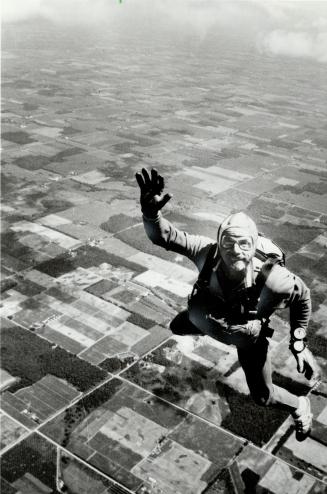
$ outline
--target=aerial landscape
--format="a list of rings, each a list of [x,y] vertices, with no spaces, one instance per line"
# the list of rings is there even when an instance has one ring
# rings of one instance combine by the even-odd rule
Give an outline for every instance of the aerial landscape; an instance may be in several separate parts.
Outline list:
[[[245,11],[228,12],[228,21],[216,29],[207,16],[178,23],[183,10],[168,11],[135,7],[135,2],[113,1],[114,22],[96,29],[98,17],[82,21],[83,9],[76,13],[77,24],[60,19],[61,1],[56,14],[9,16],[2,29],[1,128],[2,163],[1,310],[1,493],[143,494],[292,493],[309,494],[326,492],[327,476],[327,133],[326,58],[318,53],[281,53],[262,49],[249,37],[241,41],[230,28],[231,14],[238,30]],[[303,444],[295,440],[293,423],[287,411],[258,407],[250,398],[235,348],[206,336],[173,334],[168,325],[185,306],[198,272],[187,258],[151,244],[144,231],[135,174],[142,168],[156,168],[165,177],[167,190],[174,196],[162,213],[179,229],[216,239],[218,224],[230,213],[243,210],[256,221],[259,231],[275,241],[286,252],[286,266],[301,277],[311,290],[312,310],[307,341],[320,369],[320,380],[312,390],[304,376],[298,373],[289,346],[288,312],[280,311],[273,316],[271,346],[274,381],[298,395],[310,393],[314,421],[310,435]],[[320,2],[312,2],[323,29],[326,36],[327,12]],[[75,0],[66,16],[73,19]],[[259,2],[247,2],[254,13]]]

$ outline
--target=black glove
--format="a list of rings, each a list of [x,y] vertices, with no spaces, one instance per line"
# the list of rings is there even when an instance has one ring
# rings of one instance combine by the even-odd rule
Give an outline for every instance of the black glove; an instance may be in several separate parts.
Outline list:
[[[144,167],[140,173],[136,173],[136,179],[140,188],[141,194],[140,201],[142,212],[146,217],[151,218],[155,218],[159,212],[172,197],[172,195],[167,193],[163,195],[164,187],[164,180],[162,176],[158,174],[157,170],[153,169],[151,171],[151,178],[148,172]]]

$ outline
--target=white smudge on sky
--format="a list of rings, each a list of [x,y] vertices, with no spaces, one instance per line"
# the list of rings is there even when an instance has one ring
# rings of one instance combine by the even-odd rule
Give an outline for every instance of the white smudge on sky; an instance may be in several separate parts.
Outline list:
[[[287,55],[297,57],[306,57],[315,59],[320,62],[327,62],[327,32],[320,32],[316,34],[305,32],[300,32],[294,31],[290,32],[281,30],[274,30],[265,36],[261,41],[260,48],[264,51],[277,55]]]
[[[198,37],[202,42],[209,42],[216,32],[228,36],[232,35],[243,43],[253,43],[259,51],[281,56],[307,57],[322,62],[327,62],[327,1],[302,0],[135,0],[2,0],[2,22],[20,22],[34,18],[43,18],[60,25],[82,25],[93,26],[98,29],[109,29],[114,26],[124,32],[143,24],[144,30],[148,26],[159,29],[168,28],[174,30],[182,36],[191,34]]]

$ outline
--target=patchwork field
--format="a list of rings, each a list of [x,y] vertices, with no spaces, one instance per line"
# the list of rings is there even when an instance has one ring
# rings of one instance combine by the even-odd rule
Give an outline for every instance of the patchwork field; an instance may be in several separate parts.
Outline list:
[[[210,40],[156,32],[147,25],[123,34],[117,30],[60,29],[57,24],[41,20],[4,25],[2,64],[2,154],[1,377],[1,488],[4,493],[149,494],[285,493],[316,494],[326,492],[327,398],[326,163],[326,128],[325,65],[315,60],[268,56],[236,41],[217,34]],[[279,244],[286,253],[287,268],[302,277],[311,290],[312,311],[307,340],[320,368],[321,382],[310,394],[314,418],[312,431],[305,443],[296,443],[291,419],[286,412],[258,407],[251,401],[235,349],[203,335],[173,335],[168,325],[185,306],[197,274],[190,260],[151,244],[144,232],[135,173],[143,167],[156,167],[165,177],[167,191],[174,194],[163,214],[181,230],[216,239],[218,224],[230,213],[243,210],[257,222],[259,230]],[[289,348],[288,311],[279,311],[270,321],[275,331],[270,341],[274,381],[299,395],[309,393],[309,383],[298,373]]]

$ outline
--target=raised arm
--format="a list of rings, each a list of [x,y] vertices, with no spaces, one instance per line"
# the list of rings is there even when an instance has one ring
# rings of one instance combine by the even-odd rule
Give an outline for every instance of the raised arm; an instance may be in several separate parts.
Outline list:
[[[141,173],[137,173],[136,178],[141,191],[140,200],[146,234],[153,243],[167,249],[186,256],[196,264],[201,269],[205,259],[206,253],[214,242],[210,239],[206,237],[198,235],[191,235],[186,232],[180,230],[162,216],[161,210],[173,196],[168,193],[164,193],[164,179],[156,170],[152,169],[150,175],[144,167]]]
[[[164,194],[164,178],[154,169],[151,170],[151,176],[144,167],[140,173],[136,173],[136,179],[140,188],[140,199],[141,209],[144,216],[149,219],[156,219],[159,212],[167,203],[172,197],[172,195],[168,193]]]

